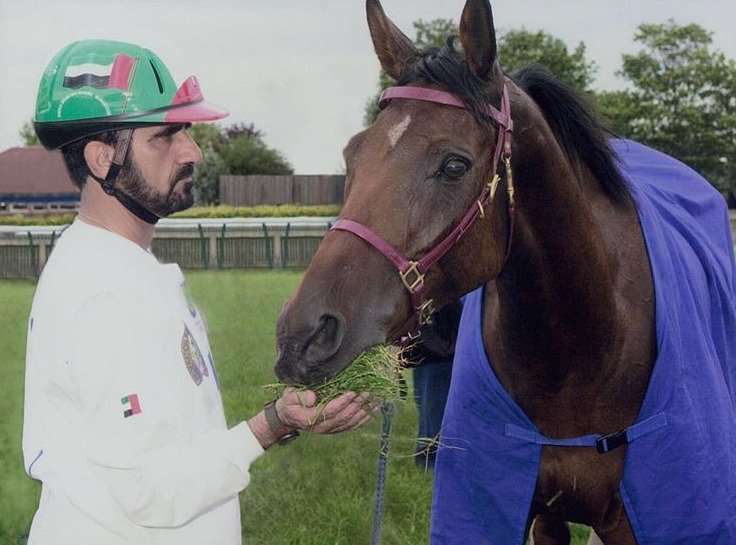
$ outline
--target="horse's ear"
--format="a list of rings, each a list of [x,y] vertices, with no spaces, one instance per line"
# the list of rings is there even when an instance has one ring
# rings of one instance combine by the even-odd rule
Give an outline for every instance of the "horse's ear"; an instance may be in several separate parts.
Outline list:
[[[487,79],[491,70],[496,62],[497,51],[495,30],[491,7],[488,0],[467,0],[461,18],[459,28],[460,39],[471,71],[481,79]]]
[[[419,54],[411,41],[405,34],[403,34],[385,14],[379,0],[366,0],[366,11],[369,28],[375,51],[385,72],[394,79],[398,80],[402,73],[407,62]]]

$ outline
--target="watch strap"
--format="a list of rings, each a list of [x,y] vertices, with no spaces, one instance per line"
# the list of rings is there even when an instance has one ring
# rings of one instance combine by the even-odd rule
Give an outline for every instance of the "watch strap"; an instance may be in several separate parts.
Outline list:
[[[287,444],[300,435],[299,430],[289,430],[283,423],[278,415],[275,407],[276,399],[265,404],[264,409],[265,416],[270,429],[277,439],[277,443],[281,445]]]

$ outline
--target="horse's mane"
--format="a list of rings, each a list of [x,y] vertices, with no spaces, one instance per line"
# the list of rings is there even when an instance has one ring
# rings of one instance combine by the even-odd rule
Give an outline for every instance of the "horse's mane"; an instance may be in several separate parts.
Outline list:
[[[530,66],[514,74],[511,79],[534,100],[543,112],[552,130],[571,164],[576,168],[581,164],[585,164],[612,200],[617,203],[630,201],[630,192],[616,165],[618,158],[607,141],[611,134],[600,121],[585,95],[559,82],[549,71],[539,66]],[[454,48],[454,37],[450,37],[443,47],[426,49],[407,66],[397,84],[405,85],[417,79],[443,87],[461,98],[478,122],[485,126],[495,124],[484,111],[484,105],[492,101],[489,88],[469,70],[464,56]]]
[[[608,142],[611,133],[604,127],[585,95],[561,83],[547,70],[540,66],[529,66],[512,75],[512,80],[534,100],[544,113],[548,122],[569,160],[574,164],[584,163],[613,201],[621,203],[627,201],[630,195],[627,185],[616,166],[618,159]]]

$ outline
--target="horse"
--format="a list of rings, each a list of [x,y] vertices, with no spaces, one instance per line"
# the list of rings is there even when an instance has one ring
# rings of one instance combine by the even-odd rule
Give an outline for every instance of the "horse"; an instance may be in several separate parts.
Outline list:
[[[444,47],[419,51],[385,14],[378,0],[366,0],[370,36],[382,68],[398,83],[384,92],[376,121],[345,146],[346,184],[343,210],[321,243],[297,290],[278,318],[276,374],[282,381],[315,384],[341,371],[364,349],[413,335],[434,310],[465,295],[466,299],[437,462],[431,522],[432,543],[524,543],[531,530],[536,544],[568,544],[570,521],[590,526],[606,545],[736,544],[736,437],[735,370],[736,306],[733,251],[723,199],[706,181],[673,159],[636,143],[612,138],[585,99],[534,66],[508,78],[499,67],[492,10],[488,0],[467,0],[460,19],[459,40],[450,37]],[[686,380],[697,375],[708,384],[695,386]]]

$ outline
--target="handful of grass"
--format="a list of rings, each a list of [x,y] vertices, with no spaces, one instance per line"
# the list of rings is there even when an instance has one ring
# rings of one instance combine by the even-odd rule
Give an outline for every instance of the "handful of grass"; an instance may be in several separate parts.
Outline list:
[[[369,392],[369,402],[383,403],[399,400],[401,393],[401,385],[399,381],[399,372],[401,365],[401,353],[399,349],[385,345],[378,345],[359,354],[350,365],[337,374],[322,383],[307,386],[301,385],[290,385],[281,383],[274,386],[280,387],[293,386],[298,390],[312,390],[317,394],[318,404],[323,405],[342,394],[349,391],[360,392]]]

